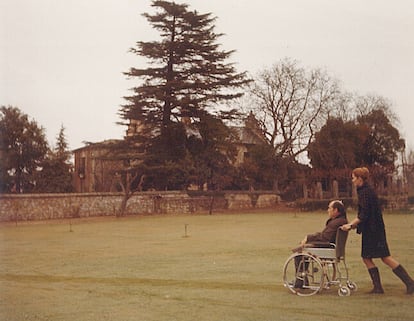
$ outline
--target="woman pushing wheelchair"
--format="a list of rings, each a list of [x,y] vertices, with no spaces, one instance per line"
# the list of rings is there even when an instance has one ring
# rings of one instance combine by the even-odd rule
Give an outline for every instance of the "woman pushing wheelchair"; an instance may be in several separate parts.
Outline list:
[[[363,262],[367,268],[373,284],[373,289],[368,293],[375,294],[382,294],[384,291],[381,283],[379,271],[373,260],[375,258],[380,258],[385,264],[389,266],[392,270],[403,282],[406,286],[406,294],[414,294],[414,282],[402,265],[391,256],[386,237],[385,227],[378,198],[372,187],[368,184],[369,170],[365,167],[354,168],[352,175],[352,183],[357,187],[358,201],[358,216],[348,224],[345,224],[340,228],[346,231],[356,228],[358,234],[362,234],[362,247],[361,254]]]

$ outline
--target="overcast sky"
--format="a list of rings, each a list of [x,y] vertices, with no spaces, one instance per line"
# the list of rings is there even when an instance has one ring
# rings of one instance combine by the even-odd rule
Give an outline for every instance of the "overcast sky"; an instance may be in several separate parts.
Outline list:
[[[144,68],[145,61],[127,51],[138,41],[155,39],[157,35],[141,14],[145,12],[154,13],[149,0],[0,0],[0,105],[11,105],[19,108],[45,128],[49,143],[54,144],[62,124],[71,149],[82,147],[83,141],[96,142],[107,139],[124,137],[125,127],[116,124],[120,119],[117,114],[123,98],[135,84],[122,74],[131,67]],[[212,12],[217,19],[215,32],[226,34],[219,40],[223,50],[237,50],[228,62],[235,62],[239,72],[244,71],[254,74],[286,57],[297,60],[302,67],[326,69],[330,74],[340,80],[343,89],[363,95],[374,94],[388,98],[401,122],[400,131],[410,148],[414,150],[414,0],[188,0],[175,2],[189,4],[190,8],[202,13]]]

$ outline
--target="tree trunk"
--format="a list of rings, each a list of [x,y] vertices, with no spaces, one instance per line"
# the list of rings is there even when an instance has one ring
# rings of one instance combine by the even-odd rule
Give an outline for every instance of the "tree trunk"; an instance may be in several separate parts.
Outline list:
[[[119,210],[117,214],[118,217],[124,216],[127,205],[128,200],[130,197],[129,193],[124,193],[121,204]]]

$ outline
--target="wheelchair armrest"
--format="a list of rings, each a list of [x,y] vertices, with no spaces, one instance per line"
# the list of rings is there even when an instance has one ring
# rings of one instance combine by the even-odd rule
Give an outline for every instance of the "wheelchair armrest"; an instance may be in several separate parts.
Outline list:
[[[312,242],[314,243],[305,244],[304,247],[307,248],[336,248],[336,245],[334,243],[324,242]]]
[[[309,248],[320,248],[335,249],[336,247],[335,243],[323,242],[315,242],[313,243],[308,243],[292,249],[291,251],[294,253],[301,253],[304,249]]]
[[[299,253],[303,251],[304,246],[301,245],[301,246],[294,248],[291,250],[293,253],[299,252]]]

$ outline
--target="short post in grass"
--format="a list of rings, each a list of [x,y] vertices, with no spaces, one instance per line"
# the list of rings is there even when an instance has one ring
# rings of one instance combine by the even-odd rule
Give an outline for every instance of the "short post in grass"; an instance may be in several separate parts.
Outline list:
[[[188,232],[188,225],[190,224],[184,224],[184,229],[185,233],[183,237],[189,237]]]
[[[72,219],[79,218],[80,216],[80,205],[71,205],[69,208],[68,216],[69,220],[69,228],[70,226],[69,232],[73,232],[72,225]]]

